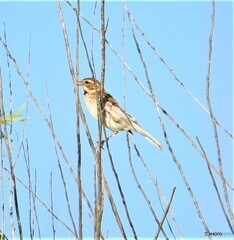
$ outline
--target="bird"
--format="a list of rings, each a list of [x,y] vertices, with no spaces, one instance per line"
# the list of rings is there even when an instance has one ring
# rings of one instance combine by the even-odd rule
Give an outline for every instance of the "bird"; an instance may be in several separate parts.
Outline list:
[[[102,102],[103,106],[102,111],[98,110],[98,106],[100,106],[101,87],[101,83],[93,77],[89,77],[77,82],[77,86],[82,86],[84,94],[84,101],[87,108],[91,114],[95,119],[98,119],[98,114],[102,113],[102,124],[106,127],[110,129],[113,133],[108,139],[120,131],[126,131],[131,133],[134,131],[139,133],[149,141],[155,145],[158,149],[162,150],[163,145],[146,131],[138,124],[136,120],[123,110],[115,99],[108,92],[104,90],[102,96]]]

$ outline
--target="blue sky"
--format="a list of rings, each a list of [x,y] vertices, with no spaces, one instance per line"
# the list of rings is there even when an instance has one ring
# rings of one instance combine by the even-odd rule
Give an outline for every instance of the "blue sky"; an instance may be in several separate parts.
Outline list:
[[[44,110],[48,115],[46,90],[45,85],[48,89],[51,108],[56,133],[72,165],[76,170],[77,162],[75,101],[70,73],[68,67],[63,36],[56,2],[4,2],[0,1],[0,31],[2,38],[5,24],[9,49],[15,58],[24,75],[27,77],[29,44],[31,38],[30,87]],[[206,106],[206,79],[209,37],[212,7],[211,2],[137,2],[127,1],[127,6],[146,36],[189,90]],[[126,71],[127,84],[126,95],[126,109],[141,125],[164,145],[163,151],[159,151],[136,132],[132,137],[156,180],[168,201],[173,187],[177,188],[172,204],[173,211],[185,237],[204,237],[204,229],[183,181],[166,145],[163,133],[154,104],[145,94],[128,71]],[[157,100],[176,120],[188,133],[194,141],[199,137],[211,162],[218,168],[216,149],[212,126],[210,118],[180,86],[136,31],[140,46],[146,62]],[[233,6],[231,2],[217,2],[213,46],[213,54],[211,72],[211,100],[215,117],[232,133],[233,87],[233,50],[232,46],[233,38]],[[63,190],[54,150],[53,140],[47,126],[30,98],[28,116],[25,135],[29,143],[32,177],[36,168],[37,176],[37,194],[50,205],[50,172],[53,173],[55,213],[71,226],[67,212]],[[163,114],[163,118],[171,144],[193,190],[211,232],[230,232],[219,204],[205,162],[175,126]],[[121,132],[109,142],[114,162],[121,182],[133,223],[140,237],[153,237],[157,230],[157,226],[135,182],[130,168],[125,133]],[[123,107],[123,65],[108,46],[106,52],[106,76],[105,83],[107,89]],[[122,55],[122,2],[106,2],[106,17],[110,19],[106,38],[118,52]],[[93,202],[93,171],[94,161],[83,126],[81,126],[82,152],[82,184],[91,202]],[[125,38],[125,58],[128,65],[148,89],[145,73],[135,46],[127,14],[125,14],[126,27]],[[132,146],[132,154],[135,170],[159,218],[163,216],[156,191]],[[128,223],[110,164],[106,148],[103,152],[104,173],[109,184],[128,236],[133,237]],[[233,166],[232,139],[218,127],[225,175],[232,184]],[[112,237],[121,237],[107,197],[105,194],[105,207],[103,219],[103,234]],[[26,89],[11,64],[13,96],[13,109],[19,108],[26,100]],[[75,35],[76,19],[74,13],[67,4],[62,4],[74,63],[76,40]],[[78,220],[77,187],[64,161],[61,158],[66,179],[74,217]],[[19,198],[24,235],[28,237],[28,209],[23,207],[28,201],[28,192],[18,184]],[[42,237],[52,237],[51,218],[47,211],[37,203],[41,231]],[[5,108],[9,109],[8,73],[5,52],[1,45],[0,50],[0,61],[4,84]],[[100,47],[100,36],[94,32],[94,56],[96,75],[100,79],[101,62]],[[91,76],[82,44],[80,50],[80,79]],[[84,236],[92,238],[93,226],[85,204],[83,210]],[[87,111],[81,98],[85,115],[95,143],[98,139],[97,123]],[[23,153],[15,166],[16,175],[24,181],[28,182]],[[81,12],[88,20],[93,21],[94,1],[81,3]],[[90,53],[91,45],[92,29],[82,20],[82,27]],[[56,223],[56,237],[73,237],[60,224]],[[6,197],[5,230],[10,237],[10,224],[8,214],[8,201]],[[20,134],[22,130],[23,122],[13,125]],[[100,28],[98,3],[95,25]],[[178,232],[170,216],[169,221],[176,236]],[[5,189],[7,197],[9,185],[6,173],[5,178]],[[17,152],[19,141],[14,135],[14,148]],[[217,181],[222,192],[221,181],[214,172]],[[165,229],[169,233],[168,227],[165,223]]]

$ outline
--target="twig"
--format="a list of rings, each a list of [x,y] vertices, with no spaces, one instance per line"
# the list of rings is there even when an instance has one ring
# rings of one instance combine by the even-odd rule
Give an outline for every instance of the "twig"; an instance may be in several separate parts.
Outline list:
[[[51,207],[51,211],[54,212],[54,208],[53,205],[54,207],[53,200],[53,176],[51,171],[50,176],[50,197]],[[52,226],[53,238],[55,240],[55,236],[56,232],[54,222],[54,217],[55,216],[51,215],[52,222]]]
[[[234,227],[234,217],[231,206],[227,189],[224,178],[223,168],[221,152],[219,141],[219,139],[217,129],[216,122],[214,118],[213,111],[211,104],[210,97],[210,74],[212,55],[212,46],[214,28],[215,16],[215,1],[213,0],[212,3],[213,8],[212,15],[210,32],[209,41],[209,47],[208,64],[207,68],[206,85],[206,95],[208,107],[210,114],[211,119],[213,126],[214,133],[216,145],[217,152],[218,158],[219,168],[221,175],[221,179],[224,193],[227,207],[232,223],[233,227]]]
[[[130,146],[129,139],[131,140],[131,139],[127,133],[128,154],[129,156],[129,161],[132,173],[137,185],[145,200],[155,220],[159,227],[160,223],[160,222],[153,208],[151,203],[146,194],[137,177],[133,166],[131,154],[131,150]],[[162,232],[165,238],[168,239],[169,239],[163,228],[162,227]],[[137,148],[135,144],[135,143],[132,142],[132,143],[137,154],[138,154]]]
[[[13,182],[12,178],[10,178],[10,184],[9,201],[9,209],[10,207],[9,215],[10,213],[11,230],[12,238],[16,237],[15,236],[15,228],[13,212],[13,192],[12,188]],[[4,125],[3,126],[4,135],[5,139],[4,138],[8,154],[8,158],[10,158],[11,152],[8,140],[8,134],[6,126],[6,122],[4,121],[3,120]],[[1,97],[0,95],[1,101],[1,107],[0,105],[1,111],[1,118],[5,119],[5,112],[3,100],[3,93],[2,84],[1,87]],[[1,83],[2,81],[2,73],[1,75]],[[4,31],[4,35],[5,37],[5,33]],[[2,135],[2,132],[1,133]],[[11,161],[12,163],[12,160]]]
[[[127,218],[132,231],[135,239],[138,239],[137,234],[132,222],[128,209],[124,194],[122,189],[118,174],[116,170],[112,156],[110,150],[108,141],[106,141],[106,144],[109,157],[111,164],[112,170],[115,176],[116,181],[118,186],[119,191],[121,196],[122,202],[123,203]],[[105,135],[106,139],[107,138],[106,131],[104,131]]]
[[[219,190],[214,177],[211,170],[208,160],[207,156],[204,149],[201,144],[201,143],[197,136],[196,138],[201,149],[205,157],[207,165],[209,172],[210,175],[213,183],[213,185],[217,194],[220,204],[221,207],[223,211],[225,217],[232,233],[234,234],[234,230],[233,230],[232,226],[225,209],[224,204],[221,197]]]
[[[21,136],[21,140],[20,145],[18,151],[18,152],[14,161],[14,166],[15,166],[20,156],[20,154],[23,144],[25,132],[26,126],[26,122],[28,114],[29,108],[29,96],[30,98],[28,91],[27,93],[26,100],[25,115],[24,113],[25,117],[25,121],[23,123]],[[29,44],[28,61],[28,67],[27,80],[25,81],[29,82],[30,77],[31,61],[31,35],[30,37]]]
[[[32,195],[33,197],[33,201],[34,205],[33,203],[34,208],[34,212],[36,219],[38,230],[39,233],[40,231],[40,227],[37,213],[36,200],[34,195]],[[34,189],[34,193],[37,194],[37,170],[35,167],[35,175],[34,179],[35,177],[34,182],[35,180]],[[41,240],[41,235],[38,236],[40,236],[40,240]]]
[[[4,232],[5,220],[4,222],[5,216],[5,198],[4,177],[4,170],[5,164],[4,157],[3,144],[3,140],[4,139],[0,138],[0,143],[1,161],[1,182],[1,201],[2,199],[1,208],[1,229],[0,231],[3,236],[4,236]],[[3,85],[2,80],[1,63],[0,66],[0,115],[1,117],[4,116],[2,112],[3,107]],[[2,124],[0,121],[0,135],[2,135]]]
[[[98,114],[98,132],[99,130],[98,139],[97,161],[97,182],[98,184],[97,199],[95,207],[95,218],[94,235],[95,239],[99,239],[100,237],[102,220],[104,204],[103,187],[103,176],[102,155],[102,128],[103,118],[104,120],[103,111],[104,107],[103,100],[104,89],[105,73],[105,36],[106,32],[105,25],[105,1],[103,0],[101,2],[101,38],[102,36],[101,45],[101,56],[102,60],[101,69],[101,82],[100,103],[100,108],[97,105],[97,109],[101,109],[100,110],[101,114]],[[96,90],[96,95],[98,94]],[[98,96],[96,96],[98,100]],[[98,105],[98,101],[97,102]]]
[[[92,66],[94,74],[95,76],[95,66],[93,54],[94,38],[94,28],[92,28],[92,32],[91,43],[91,56]],[[95,2],[93,14],[93,26],[94,24],[96,14],[97,2],[97,0]],[[76,15],[80,15],[79,13]]]
[[[107,182],[105,178],[104,179],[104,186],[110,202],[111,206],[112,206],[112,210],[116,219],[118,225],[122,235],[125,240],[127,240],[127,236],[124,229],[122,222],[120,217],[115,203],[112,195]]]
[[[124,63],[125,61],[125,15],[124,6],[123,4],[122,11],[122,56]],[[126,68],[124,64],[122,62],[123,68],[123,103],[124,109],[126,112]]]
[[[81,145],[80,126],[79,105],[80,98],[79,97],[79,92],[77,84],[73,81],[75,93],[76,101],[76,116],[77,122],[76,126],[77,130],[77,146],[78,164],[77,169],[78,167],[77,179],[78,177],[78,189],[79,209],[79,220],[78,218],[79,226],[79,239],[82,240],[83,238],[83,211],[82,204],[83,206],[82,189],[82,180],[81,182],[82,176],[81,177],[82,168],[81,149]],[[80,20],[79,18],[79,14],[77,16],[76,31],[76,36],[77,40],[76,47],[76,79],[80,79],[80,66],[79,61],[80,51],[79,53],[80,41],[79,37],[80,29],[79,24]],[[78,14],[80,11],[80,0],[78,0],[77,3],[77,10]]]
[[[18,200],[18,195],[16,183],[15,178],[14,167],[12,157],[12,130],[13,126],[12,115],[12,96],[11,77],[9,59],[9,55],[10,54],[6,53],[7,57],[7,61],[9,78],[10,99],[10,114],[11,118],[10,125],[10,132],[11,133],[7,134],[6,122],[4,125],[4,133],[6,137],[5,141],[7,150],[9,164],[11,172],[11,174],[10,183],[12,188],[10,188],[10,203],[12,204],[14,199],[14,204],[15,208],[17,221],[20,239],[23,240],[23,233],[19,207]],[[5,114],[3,102],[3,98],[2,97],[1,112],[3,113],[3,117],[5,118]],[[15,232],[13,218],[11,218],[12,226],[13,227],[12,232],[12,237],[14,237],[14,230]],[[5,44],[7,48],[6,36],[6,32],[4,28],[4,32]],[[11,213],[9,214],[13,214],[13,206],[11,206]],[[1,36],[0,40],[2,40]],[[13,217],[13,215],[10,216]]]
[[[158,185],[158,182],[156,185],[158,196],[159,202],[161,207],[163,211],[164,212],[165,212],[161,199],[162,192],[161,191]],[[167,218],[166,219],[167,223],[171,233],[172,233],[173,238],[176,240],[176,238],[171,226]],[[172,218],[176,225],[178,225],[177,222],[175,220],[174,213],[173,215],[172,210],[170,207],[169,212],[170,213]],[[179,229],[179,233],[181,234],[181,238],[182,240],[184,239],[181,231],[179,227],[178,229]],[[178,227],[180,226],[176,226]],[[164,195],[163,196],[164,198]]]
[[[30,234],[30,238],[33,239],[34,237],[34,218],[32,218],[32,197],[31,192],[28,192],[29,196],[29,222]],[[33,188],[31,186],[31,179],[30,166],[29,155],[28,146],[28,142],[27,144],[27,148],[26,152],[23,145],[23,147],[24,157],[27,171],[28,179],[28,184],[29,188]],[[40,237],[40,230],[39,232],[38,231]]]
[[[170,206],[172,202],[173,198],[176,188],[177,187],[174,187],[170,198],[169,203],[165,211],[162,221],[160,223],[158,230],[154,239],[158,239],[160,232],[162,229],[162,227],[167,215],[170,208]]]
[[[90,70],[92,74],[92,76],[95,76],[95,73],[92,67],[92,64],[90,59],[86,42],[85,42],[82,29],[79,16],[82,16],[72,4],[70,1],[66,0],[65,0],[68,5],[72,8],[75,13],[76,13],[79,27],[79,30],[83,45],[84,45],[85,51],[89,66]],[[62,25],[63,30],[63,34],[67,36],[66,37],[64,36],[65,43],[66,45],[67,57],[69,62],[69,66],[73,80],[75,76],[73,75],[74,71],[75,70],[71,71],[73,67],[71,59],[71,57],[69,43],[66,30],[65,24],[63,19],[62,12],[59,0],[55,0],[57,1],[58,8],[60,13],[60,17]]]

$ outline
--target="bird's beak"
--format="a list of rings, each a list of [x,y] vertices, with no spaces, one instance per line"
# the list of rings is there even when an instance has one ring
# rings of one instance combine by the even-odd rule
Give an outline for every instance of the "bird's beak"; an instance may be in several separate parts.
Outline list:
[[[82,81],[77,81],[77,85],[80,86],[82,86]]]

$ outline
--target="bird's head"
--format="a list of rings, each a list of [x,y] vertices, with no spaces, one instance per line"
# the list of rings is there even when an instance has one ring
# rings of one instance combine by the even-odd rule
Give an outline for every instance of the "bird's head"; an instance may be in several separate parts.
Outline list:
[[[96,93],[97,91],[101,91],[101,85],[99,81],[93,78],[86,78],[81,81],[77,81],[79,82],[77,84],[83,87],[84,92],[92,93]]]

